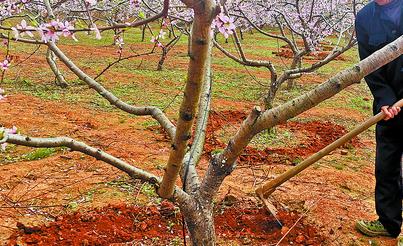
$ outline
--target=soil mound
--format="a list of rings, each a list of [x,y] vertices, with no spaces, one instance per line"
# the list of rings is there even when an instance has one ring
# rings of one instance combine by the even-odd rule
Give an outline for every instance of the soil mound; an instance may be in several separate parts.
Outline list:
[[[110,206],[86,212],[77,212],[58,217],[55,221],[45,225],[31,227],[21,224],[16,224],[19,230],[10,237],[9,245],[15,245],[23,243],[30,245],[121,245],[125,243],[147,243],[147,245],[165,245],[173,240],[182,241],[182,225],[180,212],[176,210],[172,204],[164,201],[159,206],[144,207],[124,205]],[[251,202],[236,205],[229,207],[222,205],[217,206],[216,210],[215,225],[218,237],[243,242],[253,242],[276,243],[300,217],[297,213],[279,212],[279,218],[284,225],[282,230],[272,216],[264,208],[258,208]],[[292,242],[298,242],[304,245],[319,245],[323,240],[312,226],[304,224],[303,220],[297,223],[290,232],[284,241],[287,245]]]

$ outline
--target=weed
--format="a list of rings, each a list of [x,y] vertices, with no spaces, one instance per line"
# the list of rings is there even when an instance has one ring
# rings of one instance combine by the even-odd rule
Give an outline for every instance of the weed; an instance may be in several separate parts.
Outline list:
[[[73,201],[75,202],[70,202],[67,206],[67,208],[73,211],[77,211],[78,210],[78,206],[79,206],[77,202]]]
[[[182,241],[183,239],[177,236],[173,239],[172,239],[169,245],[172,246],[178,246],[182,245]]]
[[[154,244],[158,245],[160,240],[160,238],[158,237],[153,237],[152,239],[151,237],[151,242]]]
[[[150,198],[156,196],[155,187],[153,185],[146,183],[145,182],[141,188],[141,191],[143,195],[145,195]]]
[[[171,232],[172,232],[175,225],[176,225],[175,222],[171,221],[168,221],[167,226],[168,230]]]
[[[339,161],[339,160],[331,160],[329,161],[331,166],[335,168],[337,170],[343,170],[345,168],[345,164],[342,164],[344,163]]]
[[[165,164],[158,164],[156,167],[157,170],[163,171],[165,167]]]
[[[305,160],[300,157],[296,157],[293,161],[292,159],[292,164],[295,165],[297,165],[303,161],[303,160]]]
[[[224,149],[215,149],[211,151],[211,156],[212,156],[223,153],[224,151]]]

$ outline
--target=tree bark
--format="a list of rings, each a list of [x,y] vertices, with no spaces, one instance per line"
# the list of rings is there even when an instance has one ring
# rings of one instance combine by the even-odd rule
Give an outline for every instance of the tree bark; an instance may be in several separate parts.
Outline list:
[[[68,87],[68,83],[66,82],[64,77],[57,66],[54,53],[48,48],[48,50],[46,56],[47,61],[52,71],[55,75],[55,83],[62,88],[66,88]]]
[[[192,202],[187,204],[185,203],[179,206],[184,217],[188,231],[190,235],[192,246],[212,246],[216,244],[216,237],[214,224],[213,209],[213,205],[211,200],[207,200],[199,194],[201,193],[197,193],[192,196]]]
[[[168,51],[166,47],[164,47],[163,49],[162,47],[162,52],[161,57],[158,63],[157,70],[158,71],[162,71],[163,69],[163,65],[167,57],[167,55]]]
[[[209,54],[209,50],[211,39],[211,24],[213,19],[219,11],[214,0],[208,0],[204,1],[195,1],[194,10],[195,15],[193,25],[191,39],[190,59],[188,71],[188,77],[184,93],[184,97],[179,112],[179,118],[177,123],[176,134],[173,142],[172,147],[161,186],[158,192],[161,197],[168,198],[173,195],[173,188],[182,167],[182,162],[187,151],[187,147],[191,134],[191,130],[194,120],[198,103],[200,98],[202,85],[205,78],[207,62]]]

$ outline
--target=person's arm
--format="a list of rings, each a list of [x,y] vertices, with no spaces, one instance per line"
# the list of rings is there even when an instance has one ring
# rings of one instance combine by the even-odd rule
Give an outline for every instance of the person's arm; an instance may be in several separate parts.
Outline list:
[[[374,109],[376,113],[380,112],[383,108],[387,108],[392,105],[398,100],[396,94],[386,81],[383,75],[384,73],[384,67],[383,67],[365,77],[365,80],[369,87],[374,97],[375,105],[375,109]],[[359,51],[359,55],[361,60],[365,59],[373,53],[369,45],[369,37],[367,32],[363,26],[362,28],[361,22],[358,17],[355,24]],[[394,118],[392,114],[390,118]],[[396,111],[390,112],[392,113]]]

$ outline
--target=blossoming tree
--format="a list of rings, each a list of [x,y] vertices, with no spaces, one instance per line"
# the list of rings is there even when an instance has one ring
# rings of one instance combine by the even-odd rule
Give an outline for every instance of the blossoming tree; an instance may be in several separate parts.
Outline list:
[[[73,73],[112,105],[128,114],[152,117],[164,128],[170,139],[171,150],[163,178],[136,167],[136,163],[130,163],[69,137],[34,137],[22,135],[16,128],[1,128],[0,133],[0,143],[3,149],[9,144],[46,148],[63,146],[93,157],[115,167],[128,174],[131,178],[144,181],[154,185],[159,196],[170,200],[178,205],[185,219],[186,224],[193,245],[215,245],[215,234],[213,220],[213,200],[224,180],[236,167],[236,160],[255,135],[300,114],[336,94],[345,88],[360,81],[363,77],[399,56],[403,53],[403,36],[365,60],[346,70],[341,72],[310,91],[280,106],[270,109],[262,110],[258,107],[253,108],[234,136],[230,140],[222,153],[214,155],[204,176],[199,175],[197,165],[202,154],[211,95],[211,51],[213,44],[212,26],[217,28],[225,35],[230,35],[233,28],[230,18],[225,16],[219,3],[214,0],[183,0],[172,5],[174,9],[190,10],[192,18],[192,26],[189,38],[189,59],[186,85],[183,91],[184,96],[179,110],[176,125],[157,107],[132,105],[120,99],[95,79],[87,74],[69,58],[57,44],[58,40],[64,38],[76,39],[75,34],[79,32],[88,32],[95,33],[97,38],[102,38],[102,31],[140,27],[171,15],[170,6],[174,1],[165,0],[146,15],[141,14],[124,18],[119,22],[97,21],[102,18],[102,13],[107,14],[120,4],[125,4],[126,8],[137,8],[142,4],[137,1],[101,1],[91,0],[79,1],[75,0],[55,2],[49,0],[35,1],[6,0],[0,3],[1,22],[0,37],[10,42],[46,45],[50,52],[62,62]],[[10,62],[7,55],[2,63],[2,69],[7,69]],[[9,100],[4,91],[0,89],[0,101]],[[188,147],[193,125],[195,128],[192,146]],[[176,185],[177,178],[183,182],[181,188]],[[86,26],[78,25],[80,19],[85,20]],[[34,24],[27,24],[34,19]],[[118,45],[124,43],[120,39]]]
[[[355,45],[353,26],[355,14],[360,5],[353,1],[342,0],[304,1],[294,0],[290,1],[276,0],[240,0],[224,1],[225,11],[219,18],[222,23],[220,31],[227,37],[232,33],[237,54],[232,53],[216,41],[215,44],[227,57],[245,66],[268,68],[269,76],[264,101],[267,108],[271,108],[277,93],[283,83],[288,82],[288,88],[292,88],[295,79],[314,71],[336,59],[342,54]],[[242,35],[242,31],[254,30],[267,39],[276,41],[284,45],[284,50],[277,55],[285,55],[291,57],[291,62],[284,67],[270,60],[259,59],[255,60],[249,59],[243,48],[241,39],[235,30],[237,26]],[[312,54],[317,61],[310,63],[303,59]],[[329,53],[322,53],[326,49],[330,49]]]

